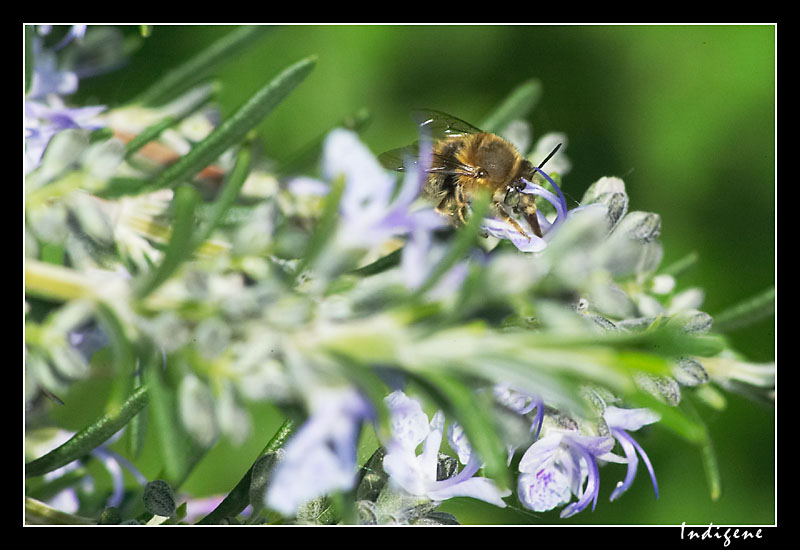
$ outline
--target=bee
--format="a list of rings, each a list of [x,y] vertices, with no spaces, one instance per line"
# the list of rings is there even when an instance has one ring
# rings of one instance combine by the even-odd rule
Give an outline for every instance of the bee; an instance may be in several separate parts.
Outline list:
[[[497,135],[483,131],[464,121],[448,114],[432,110],[421,110],[413,112],[413,117],[422,131],[429,133],[432,140],[432,157],[422,195],[436,203],[435,210],[449,219],[452,224],[458,226],[466,223],[471,199],[482,189],[490,193],[490,214],[508,223],[529,240],[531,237],[512,214],[524,217],[534,235],[543,237],[537,216],[536,196],[520,192],[527,186],[525,180],[532,181],[537,173],[533,164],[522,156],[513,144]],[[419,144],[387,151],[379,156],[380,164],[389,169],[404,171],[404,164],[408,158],[418,162]],[[559,149],[560,143],[539,166],[540,169]]]

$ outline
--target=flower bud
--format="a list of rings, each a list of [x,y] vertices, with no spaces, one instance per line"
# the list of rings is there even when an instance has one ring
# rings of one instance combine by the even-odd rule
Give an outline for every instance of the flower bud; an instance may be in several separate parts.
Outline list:
[[[40,171],[35,179],[37,183],[45,183],[58,175],[79,159],[80,156],[89,144],[89,131],[74,129],[68,129],[57,133],[50,141],[43,155]]]
[[[703,366],[699,362],[692,358],[686,357],[681,357],[675,364],[672,371],[675,378],[679,384],[690,387],[696,386],[707,382],[709,377]]]
[[[122,517],[118,508],[112,506],[105,509],[101,514],[98,523],[100,525],[116,525],[121,523]]]
[[[685,310],[677,314],[670,318],[670,323],[677,323],[682,329],[688,333],[704,333],[711,329],[713,319],[708,313],[696,310]]]
[[[615,177],[603,177],[591,185],[584,194],[582,200],[582,205],[595,204],[604,204],[607,208],[607,215],[613,228],[624,216],[627,212],[629,200],[625,190],[625,186],[623,180]]]
[[[584,194],[581,201],[582,204],[589,204],[597,202],[602,195],[626,194],[624,181],[617,177],[610,177],[606,176],[601,178],[595,182],[591,184]]]
[[[656,397],[661,399],[668,404],[672,406],[677,406],[680,402],[681,397],[680,388],[676,380],[670,377],[641,374],[636,377],[635,381],[641,388]]]
[[[654,213],[638,211],[629,213],[621,222],[620,225],[616,228],[615,233],[623,234],[631,239],[643,242],[650,242],[656,239],[660,234],[660,216]]]

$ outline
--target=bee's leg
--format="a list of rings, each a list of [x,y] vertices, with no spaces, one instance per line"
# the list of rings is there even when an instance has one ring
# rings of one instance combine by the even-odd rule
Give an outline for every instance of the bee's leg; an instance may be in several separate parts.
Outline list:
[[[458,209],[452,196],[447,196],[439,202],[435,209],[436,212],[446,217],[449,223],[454,226],[459,226],[459,221],[456,213]]]
[[[526,194],[523,203],[519,205],[526,220],[529,224],[534,234],[538,237],[542,238],[542,233],[540,225],[538,221],[535,198]]]
[[[466,224],[466,216],[468,212],[468,203],[464,194],[463,186],[458,184],[455,188],[454,198],[457,206],[456,212],[459,219],[461,223]]]
[[[451,215],[452,208],[450,208],[451,197],[446,197],[441,200],[437,206],[436,205],[435,211],[443,215],[447,215],[447,216]]]
[[[506,222],[513,226],[515,230],[525,237],[530,241],[530,237],[515,219],[508,214],[504,207],[502,203],[498,202],[494,202],[494,207],[496,214],[500,216]]]

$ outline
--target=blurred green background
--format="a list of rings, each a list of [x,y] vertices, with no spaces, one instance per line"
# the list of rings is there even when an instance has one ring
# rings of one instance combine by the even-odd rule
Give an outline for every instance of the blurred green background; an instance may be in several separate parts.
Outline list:
[[[534,76],[542,82],[544,95],[529,118],[536,136],[555,130],[568,134],[566,152],[574,167],[564,179],[564,191],[575,200],[597,178],[610,174],[624,178],[633,209],[660,213],[666,265],[696,251],[700,262],[678,282],[681,287],[698,286],[706,290],[704,309],[713,315],[775,283],[775,98],[775,29],[773,25],[495,26],[287,26],[276,28],[218,70],[222,116],[229,114],[260,86],[295,61],[312,54],[319,55],[316,70],[259,126],[267,155],[280,161],[345,117],[365,107],[373,116],[362,137],[376,154],[412,141],[416,133],[408,111],[417,108],[436,108],[477,124],[518,84]],[[588,523],[655,524],[772,524],[775,520],[774,410],[730,395],[728,410],[721,413],[700,409],[709,424],[719,458],[723,487],[721,501],[711,502],[698,451],[667,431],[655,429],[640,435],[639,440],[651,456],[660,483],[661,499],[656,503],[646,472],[641,470],[630,492],[612,504],[607,500],[615,482],[624,477],[624,468],[613,464],[602,469],[600,499],[595,512],[586,511],[569,520],[559,520],[557,513],[529,515],[461,500],[446,504],[464,520],[482,523]],[[156,26],[124,69],[82,82],[76,99],[114,106],[128,101],[158,76],[233,29],[228,26]],[[204,494],[227,490],[237,481],[278,423],[264,410],[263,432],[240,449],[221,442],[185,487]],[[771,361],[775,355],[775,317],[729,335],[735,347],[753,361]],[[137,35],[139,27],[126,27],[124,32]]]

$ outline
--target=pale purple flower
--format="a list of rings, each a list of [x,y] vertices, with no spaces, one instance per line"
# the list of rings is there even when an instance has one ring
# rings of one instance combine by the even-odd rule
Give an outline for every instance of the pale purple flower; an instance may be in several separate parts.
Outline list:
[[[143,486],[147,484],[147,480],[130,461],[117,453],[103,446],[90,451],[92,455],[103,463],[105,467],[112,479],[112,493],[107,502],[107,506],[119,507],[123,500],[125,490],[122,469],[125,468],[130,472],[139,484]]]
[[[395,198],[395,177],[383,168],[354,132],[338,128],[329,134],[325,141],[323,157],[323,176],[326,181],[334,181],[342,175],[346,180],[340,204],[342,237],[347,244],[357,247],[369,247],[384,242],[391,237],[409,234],[420,229],[431,229],[443,225],[441,218],[431,209],[411,210],[411,203],[419,196],[420,180],[418,168],[407,171]]]
[[[513,389],[506,385],[497,384],[493,389],[495,397],[500,403],[521,415],[525,415],[535,410],[537,411],[531,424],[531,432],[534,432],[534,441],[538,439],[542,426],[544,418],[545,410],[544,402],[540,397],[531,395],[521,391]]]
[[[506,507],[502,499],[510,494],[509,490],[503,491],[499,490],[492,480],[484,477],[474,477],[480,466],[478,457],[473,453],[465,467],[456,475],[441,481],[437,481],[439,451],[443,437],[444,423],[444,414],[440,411],[435,413],[430,423],[420,404],[399,391],[395,391],[385,399],[390,410],[392,438],[385,444],[386,452],[383,462],[383,466],[392,483],[410,494],[438,502],[454,497],[466,496],[486,501],[499,507]],[[417,448],[421,442],[423,446],[421,454],[417,455]]]
[[[525,507],[538,512],[546,511],[569,502],[573,494],[579,499],[564,508],[560,514],[562,518],[571,516],[585,509],[591,501],[593,510],[596,504],[599,486],[599,472],[597,460],[618,460],[610,453],[615,441],[610,437],[588,436],[573,432],[559,430],[549,434],[535,442],[524,454],[519,465],[518,491],[519,499]]]
[[[335,129],[326,137],[323,147],[322,170],[323,182],[316,182],[308,178],[299,178],[289,183],[289,190],[299,194],[320,195],[327,194],[331,183],[343,176],[345,184],[339,206],[340,220],[336,236],[339,247],[368,249],[382,244],[394,237],[407,237],[402,259],[402,271],[408,287],[417,288],[424,280],[430,270],[431,231],[445,225],[444,219],[431,208],[412,206],[420,192],[425,166],[429,145],[423,139],[419,164],[410,163],[396,191],[396,177],[383,168],[354,132],[343,129]]]
[[[41,39],[33,38],[34,69],[30,89],[27,94],[27,99],[42,99],[51,94],[62,96],[74,93],[78,86],[78,77],[74,71],[58,68],[58,60],[55,50],[44,48]]]
[[[302,504],[318,497],[337,491],[351,490],[356,481],[357,444],[363,421],[373,418],[372,406],[353,388],[323,389],[313,398],[311,416],[286,444],[284,458],[276,465],[265,499],[266,506],[286,516],[293,516]]]
[[[658,421],[660,417],[655,413],[646,408],[632,409],[626,409],[610,406],[605,409],[603,416],[613,436],[620,444],[625,454],[628,466],[625,480],[619,482],[609,498],[612,502],[630,487],[637,471],[638,461],[637,452],[642,458],[650,474],[656,497],[658,499],[658,487],[652,465],[647,455],[642,448],[627,432],[639,430],[642,426]]]
[[[57,50],[62,48],[74,40],[81,40],[85,35],[88,25],[72,25],[69,30],[67,35],[53,48]]]
[[[95,130],[106,126],[98,117],[106,108],[105,106],[95,106],[75,108],[66,107],[64,103],[58,96],[51,95],[44,101],[38,101],[26,100],[25,105],[24,119],[25,127],[25,172],[28,173],[38,166],[45,150],[51,139],[57,133],[67,129],[76,129]]]
[[[59,68],[55,50],[44,49],[40,39],[35,38],[33,42],[34,70],[30,89],[26,95],[24,117],[25,135],[24,173],[29,173],[39,165],[45,149],[53,136],[62,130],[73,129],[95,130],[106,126],[97,117],[106,109],[105,105],[74,108],[66,106],[61,97],[74,93],[77,89],[79,77],[75,71]],[[61,47],[74,38],[81,38],[85,32],[85,26],[74,26],[59,46]]]
[[[69,332],[68,335],[68,341],[70,345],[79,351],[86,361],[90,361],[95,352],[108,346],[109,344],[109,338],[101,328],[96,323],[92,322]]]
[[[62,48],[75,39],[79,40],[84,38],[88,25],[71,25],[68,32],[56,46],[53,48],[57,50]],[[53,29],[53,25],[37,25],[36,28],[38,34],[44,36],[49,34]]]
[[[537,218],[544,237],[539,237],[528,231],[529,238],[523,235],[509,223],[495,218],[485,218],[482,222],[482,226],[489,234],[498,238],[510,240],[521,252],[538,252],[547,248],[547,235],[554,227],[563,223],[567,216],[567,204],[563,194],[558,186],[548,174],[536,166],[535,170],[547,180],[556,190],[555,194],[539,185],[523,179],[526,187],[519,192],[523,193],[540,196],[552,204],[556,210],[556,217],[552,223],[539,211],[537,211]],[[523,221],[520,221],[524,228],[527,224]]]

